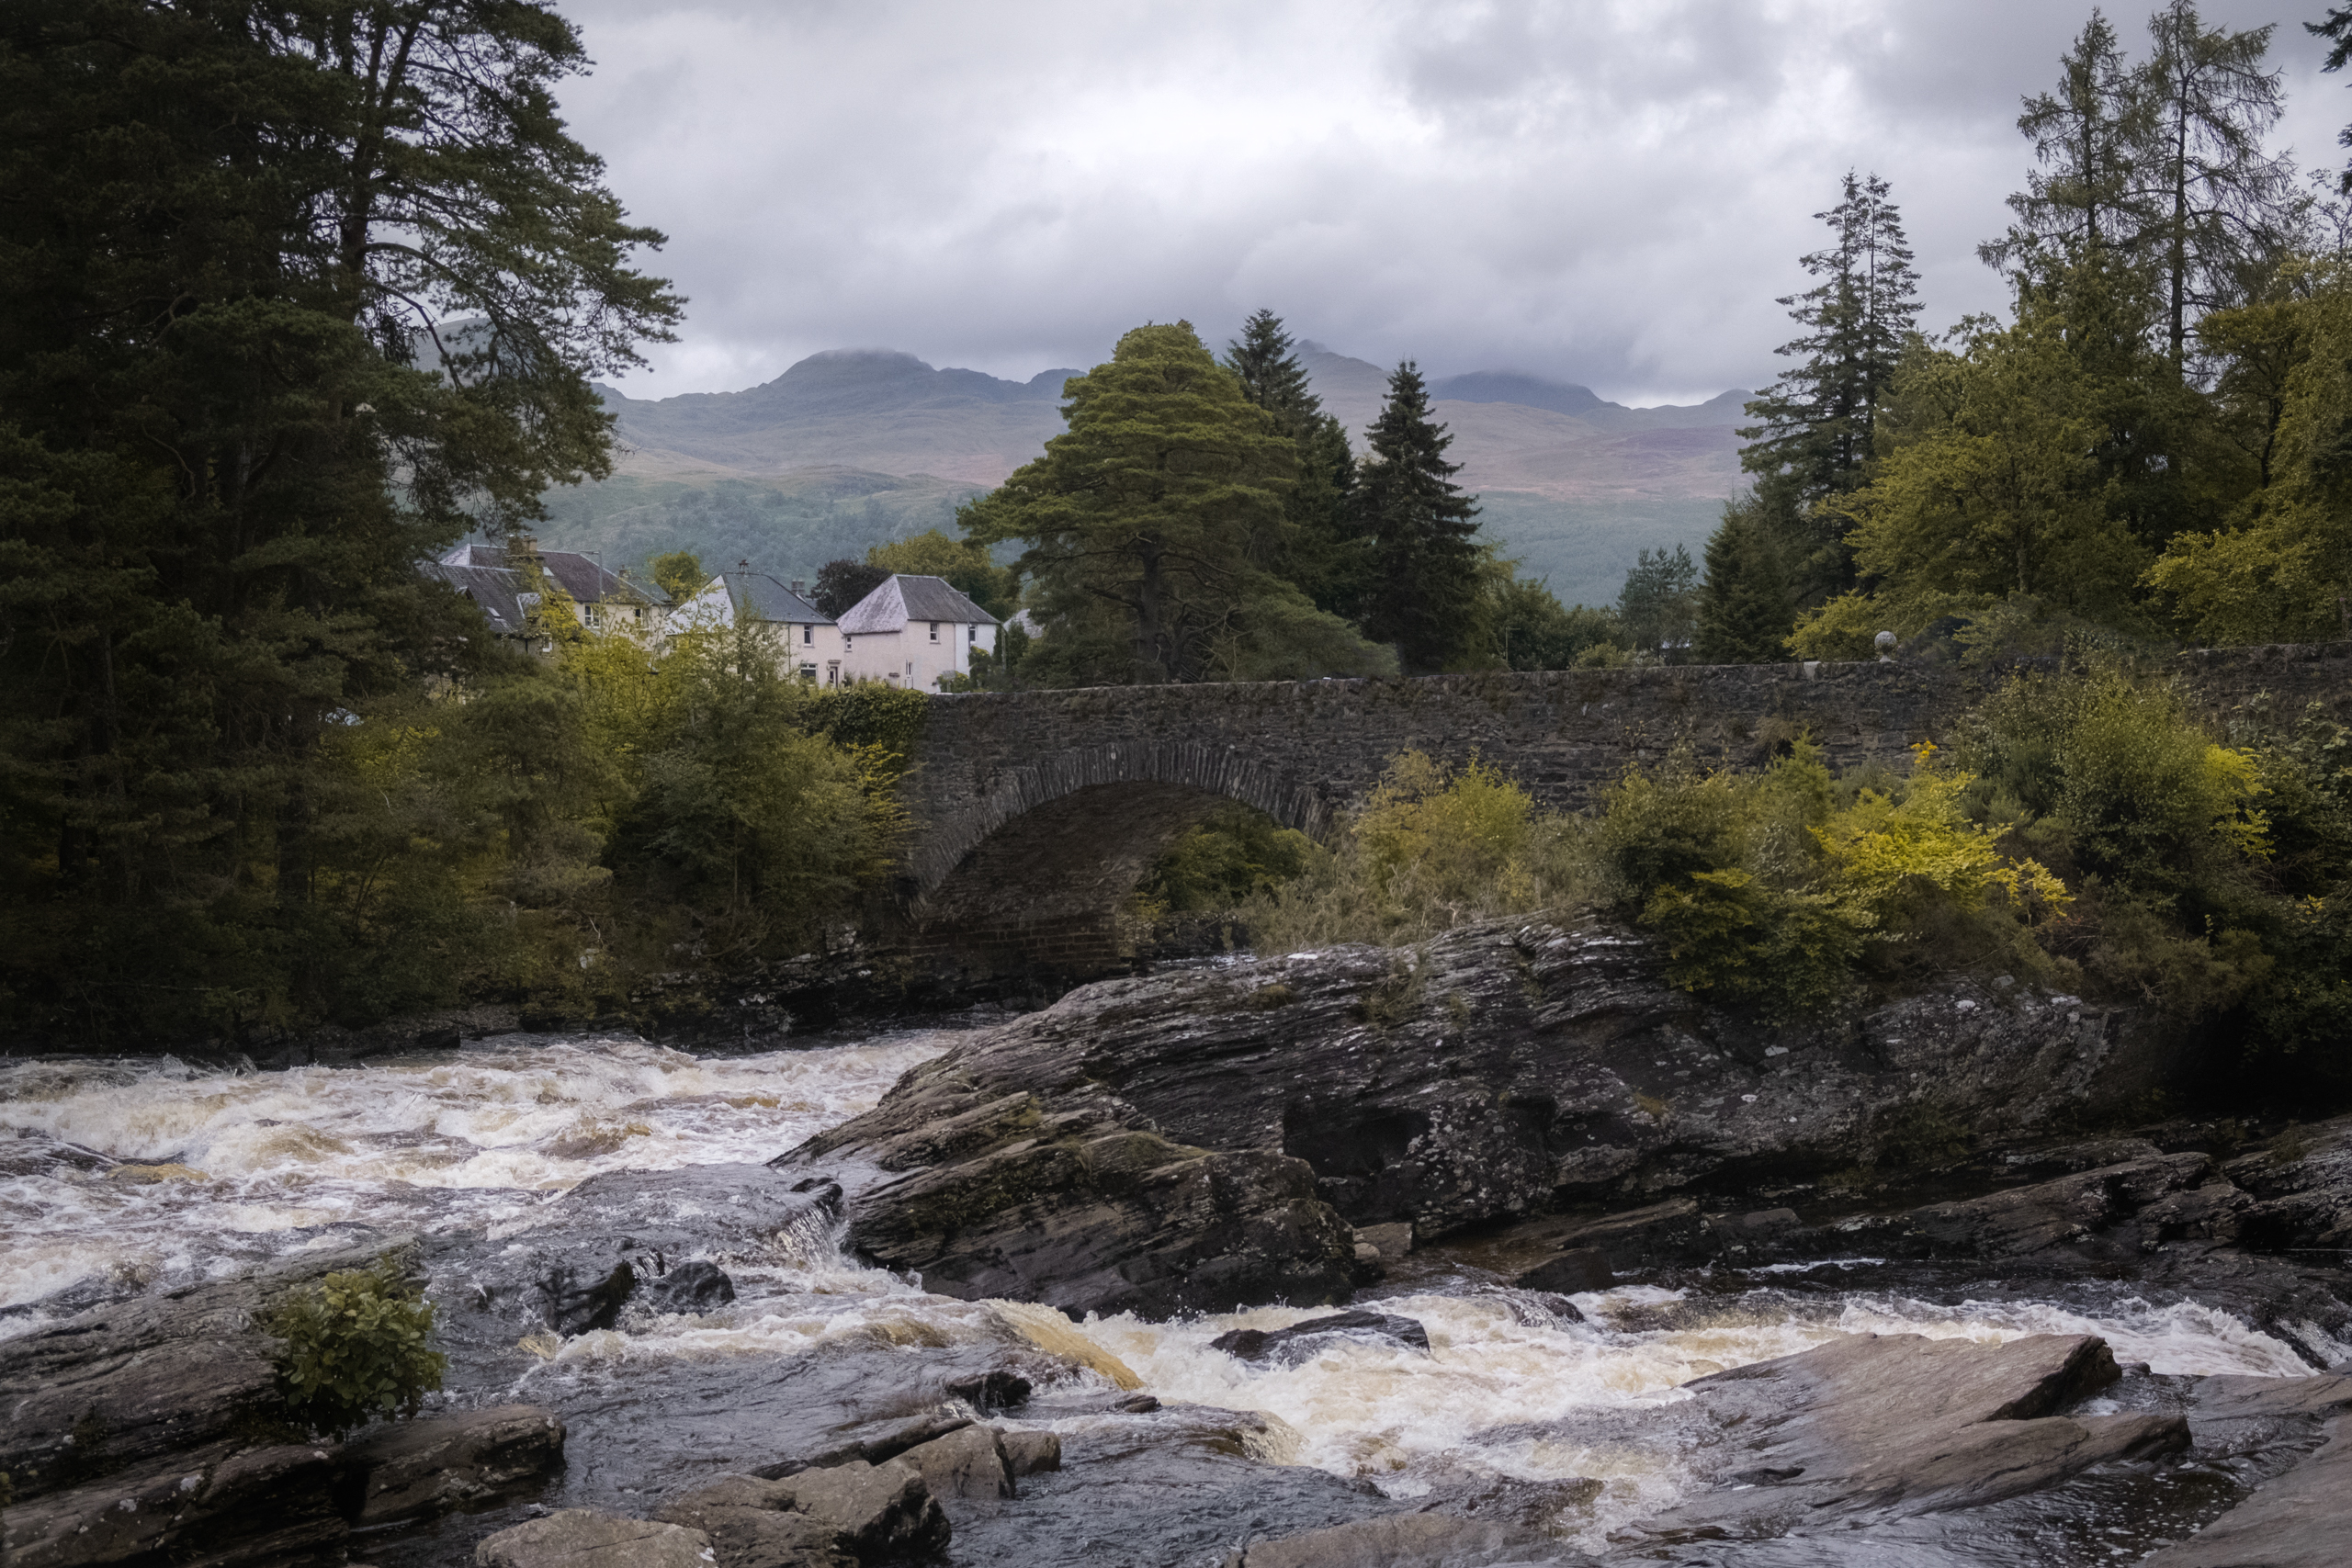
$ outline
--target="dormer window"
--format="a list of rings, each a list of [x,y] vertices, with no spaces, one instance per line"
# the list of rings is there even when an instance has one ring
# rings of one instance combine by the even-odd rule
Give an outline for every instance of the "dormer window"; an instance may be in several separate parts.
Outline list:
[[[931,642],[935,643],[939,641],[939,622],[933,621],[929,624],[929,637]]]

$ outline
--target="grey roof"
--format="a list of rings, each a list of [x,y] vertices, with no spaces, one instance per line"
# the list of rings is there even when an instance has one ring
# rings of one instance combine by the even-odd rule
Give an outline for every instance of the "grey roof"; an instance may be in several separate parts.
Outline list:
[[[536,551],[541,570],[578,604],[598,604],[617,601],[656,605],[667,603],[658,591],[647,588],[608,570],[588,556],[575,552],[544,549]],[[458,546],[440,558],[442,566],[517,570],[504,547],[468,544]]]
[[[799,624],[831,624],[831,619],[807,599],[770,575],[740,570],[720,574],[718,580],[723,584],[739,620],[746,618],[761,622]]]
[[[442,562],[418,562],[420,575],[447,583],[481,609],[494,632],[517,636],[524,632],[526,612],[520,598],[525,590],[520,573],[506,568]]]
[[[839,625],[844,634],[897,632],[914,621],[999,625],[994,618],[941,577],[900,574],[891,576],[842,616]]]

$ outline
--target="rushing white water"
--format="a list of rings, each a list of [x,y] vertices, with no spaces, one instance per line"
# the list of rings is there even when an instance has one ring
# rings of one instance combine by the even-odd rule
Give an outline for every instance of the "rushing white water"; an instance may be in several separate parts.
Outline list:
[[[873,1105],[901,1072],[954,1043],[954,1032],[927,1031],[818,1049],[702,1059],[634,1041],[525,1037],[352,1067],[233,1074],[172,1062],[42,1061],[0,1066],[0,1212],[9,1240],[0,1281],[1,1337],[47,1320],[40,1303],[103,1284],[149,1284],[220,1275],[268,1254],[334,1243],[341,1224],[407,1229],[496,1224],[598,1171],[765,1159]],[[1588,1321],[1567,1322],[1533,1297],[1468,1271],[1378,1305],[1424,1324],[1430,1349],[1335,1339],[1297,1365],[1247,1363],[1209,1348],[1228,1328],[1285,1326],[1315,1314],[1283,1306],[1163,1324],[1114,1316],[1083,1330],[1162,1400],[1267,1413],[1299,1434],[1288,1457],[1413,1495],[1465,1469],[1532,1482],[1589,1476],[1605,1484],[1587,1528],[1591,1537],[1672,1501],[1683,1481],[1674,1454],[1655,1445],[1562,1440],[1555,1428],[1578,1414],[1671,1405],[1689,1378],[1804,1349],[1844,1334],[1904,1332],[1996,1341],[2039,1332],[2095,1333],[2158,1372],[2301,1375],[2307,1370],[2288,1346],[2211,1308],[2120,1302],[2096,1313],[2014,1300],[1941,1305],[1880,1293],[1764,1290],[1702,1301],[1639,1286],[1573,1298]],[[584,1335],[548,1350],[548,1377],[605,1361],[788,1355],[842,1333],[933,1345],[1010,1332],[993,1308],[928,1295],[908,1280],[831,1258],[735,1269],[748,1289],[733,1308]]]

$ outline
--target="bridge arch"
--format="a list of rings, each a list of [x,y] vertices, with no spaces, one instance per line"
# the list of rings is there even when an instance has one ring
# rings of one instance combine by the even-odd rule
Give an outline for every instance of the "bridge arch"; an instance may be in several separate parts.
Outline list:
[[[1155,860],[1221,800],[1238,801],[1263,812],[1278,824],[1320,839],[1330,823],[1330,808],[1316,789],[1227,744],[1132,740],[1071,748],[997,770],[959,810],[930,824],[910,858],[908,911],[918,934],[916,946],[984,968],[1102,969],[1118,957],[1117,910]]]

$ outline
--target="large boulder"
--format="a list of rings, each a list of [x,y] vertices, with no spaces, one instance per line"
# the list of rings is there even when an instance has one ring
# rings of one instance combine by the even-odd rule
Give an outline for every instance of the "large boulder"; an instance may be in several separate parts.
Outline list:
[[[477,1544],[472,1560],[477,1568],[710,1568],[715,1560],[709,1538],[701,1531],[669,1523],[617,1517],[590,1509],[565,1509],[492,1534]]]
[[[347,1452],[359,1479],[356,1523],[366,1525],[482,1507],[561,1467],[565,1426],[551,1411],[534,1405],[507,1404],[389,1424],[350,1444]]]
[[[1340,1299],[1359,1265],[1350,1226],[1408,1224],[1421,1236],[1555,1206],[1641,1204],[1700,1187],[1801,1178],[1868,1161],[1883,1147],[1949,1135],[2023,1136],[2068,1122],[2147,1077],[2162,1053],[2124,1014],[2017,987],[1953,982],[1918,996],[1787,1026],[1705,1003],[1668,985],[1653,944],[1607,925],[1531,922],[1464,927],[1411,952],[1353,948],[1096,984],[985,1033],[908,1075],[875,1110],[780,1156],[778,1169],[839,1179],[850,1190],[851,1240],[862,1254],[953,1295],[1008,1295],[1083,1311],[1154,1313]]]

